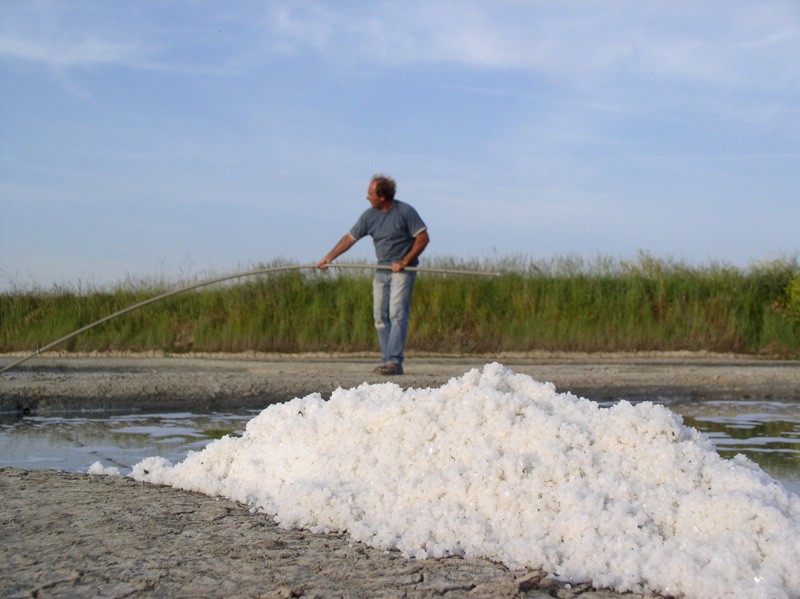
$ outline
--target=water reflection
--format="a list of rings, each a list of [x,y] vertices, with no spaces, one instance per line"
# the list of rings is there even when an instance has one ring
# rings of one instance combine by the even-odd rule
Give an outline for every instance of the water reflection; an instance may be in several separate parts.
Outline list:
[[[247,421],[256,415],[259,411],[245,411],[237,413],[176,413],[125,415],[95,415],[91,417],[28,417],[0,422],[0,465],[37,469],[54,469],[72,471],[84,471],[95,461],[122,469],[129,468],[146,457],[160,455],[174,462],[182,460],[189,451],[199,451],[211,441],[227,434],[240,435],[244,430]]]
[[[723,457],[731,458],[740,452],[757,463],[774,478],[781,480],[796,493],[800,494],[800,404],[790,402],[768,401],[742,401],[709,401],[671,404],[669,408],[682,415],[685,423],[705,433],[714,443],[717,450]]]
[[[119,415],[93,415],[89,417],[29,417],[0,420],[0,465],[34,469],[54,469],[85,472],[92,463],[99,460],[106,466],[116,466],[123,472],[146,457],[157,455],[165,457],[174,463],[184,459],[189,451],[199,451],[210,442],[227,434],[239,435],[259,410],[250,410],[233,413],[178,413]],[[740,452],[757,463],[771,476],[781,481],[795,493],[800,494],[800,402],[732,400],[726,401],[686,401],[665,399],[664,403],[673,411],[682,415],[685,424],[692,426],[709,436],[722,456],[730,458]]]

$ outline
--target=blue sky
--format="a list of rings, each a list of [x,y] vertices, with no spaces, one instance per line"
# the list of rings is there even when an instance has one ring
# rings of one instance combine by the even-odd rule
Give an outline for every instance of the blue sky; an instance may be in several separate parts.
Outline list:
[[[235,272],[279,258],[305,263],[321,259],[367,206],[365,191],[371,174],[382,171],[398,179],[398,198],[414,204],[430,228],[429,256],[480,259],[520,255],[535,259],[556,256],[635,258],[639,251],[700,265],[715,262],[743,266],[798,254],[800,244],[800,1],[514,1],[234,2],[143,0],[135,2],[2,0],[0,16],[0,288],[63,285],[104,285],[127,279],[171,278]],[[363,239],[345,257],[373,260],[372,242]]]

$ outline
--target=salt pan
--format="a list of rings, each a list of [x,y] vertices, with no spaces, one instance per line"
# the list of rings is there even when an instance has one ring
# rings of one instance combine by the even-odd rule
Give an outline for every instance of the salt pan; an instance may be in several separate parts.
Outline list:
[[[347,531],[355,540],[417,558],[454,555],[487,557],[513,567],[541,568],[565,580],[623,591],[648,591],[686,597],[800,597],[800,500],[742,455],[728,461],[717,455],[710,441],[663,406],[622,401],[608,409],[494,363],[467,373],[437,389],[402,389],[393,382],[335,391],[327,402],[318,393],[269,407],[249,422],[242,438],[224,437],[175,465],[155,456],[133,466],[133,479],[223,496],[257,507],[285,527],[304,527],[316,532]]]

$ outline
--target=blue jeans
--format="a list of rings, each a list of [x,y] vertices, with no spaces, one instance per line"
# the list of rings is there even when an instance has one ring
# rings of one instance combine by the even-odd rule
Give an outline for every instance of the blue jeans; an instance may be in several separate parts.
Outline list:
[[[410,272],[402,271],[395,274],[389,270],[380,269],[375,272],[373,283],[373,299],[374,317],[383,364],[392,363],[402,364],[404,359],[404,348],[407,337],[411,298],[416,272]]]

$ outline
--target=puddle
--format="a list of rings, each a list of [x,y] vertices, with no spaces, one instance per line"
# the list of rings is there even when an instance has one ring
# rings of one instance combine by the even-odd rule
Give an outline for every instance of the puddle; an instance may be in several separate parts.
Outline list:
[[[189,451],[198,451],[210,442],[227,434],[241,435],[247,422],[257,414],[258,410],[233,413],[167,413],[124,415],[111,414],[74,417],[25,417],[0,421],[0,465],[34,469],[52,469],[70,471],[86,471],[91,464],[97,460],[125,471],[146,457],[160,455],[174,462],[182,460]]]
[[[742,453],[757,463],[774,478],[781,480],[796,494],[800,494],[800,404],[795,402],[727,400],[669,404],[670,409],[682,415],[685,423],[705,433],[713,442],[722,457],[731,458],[738,453]]]

